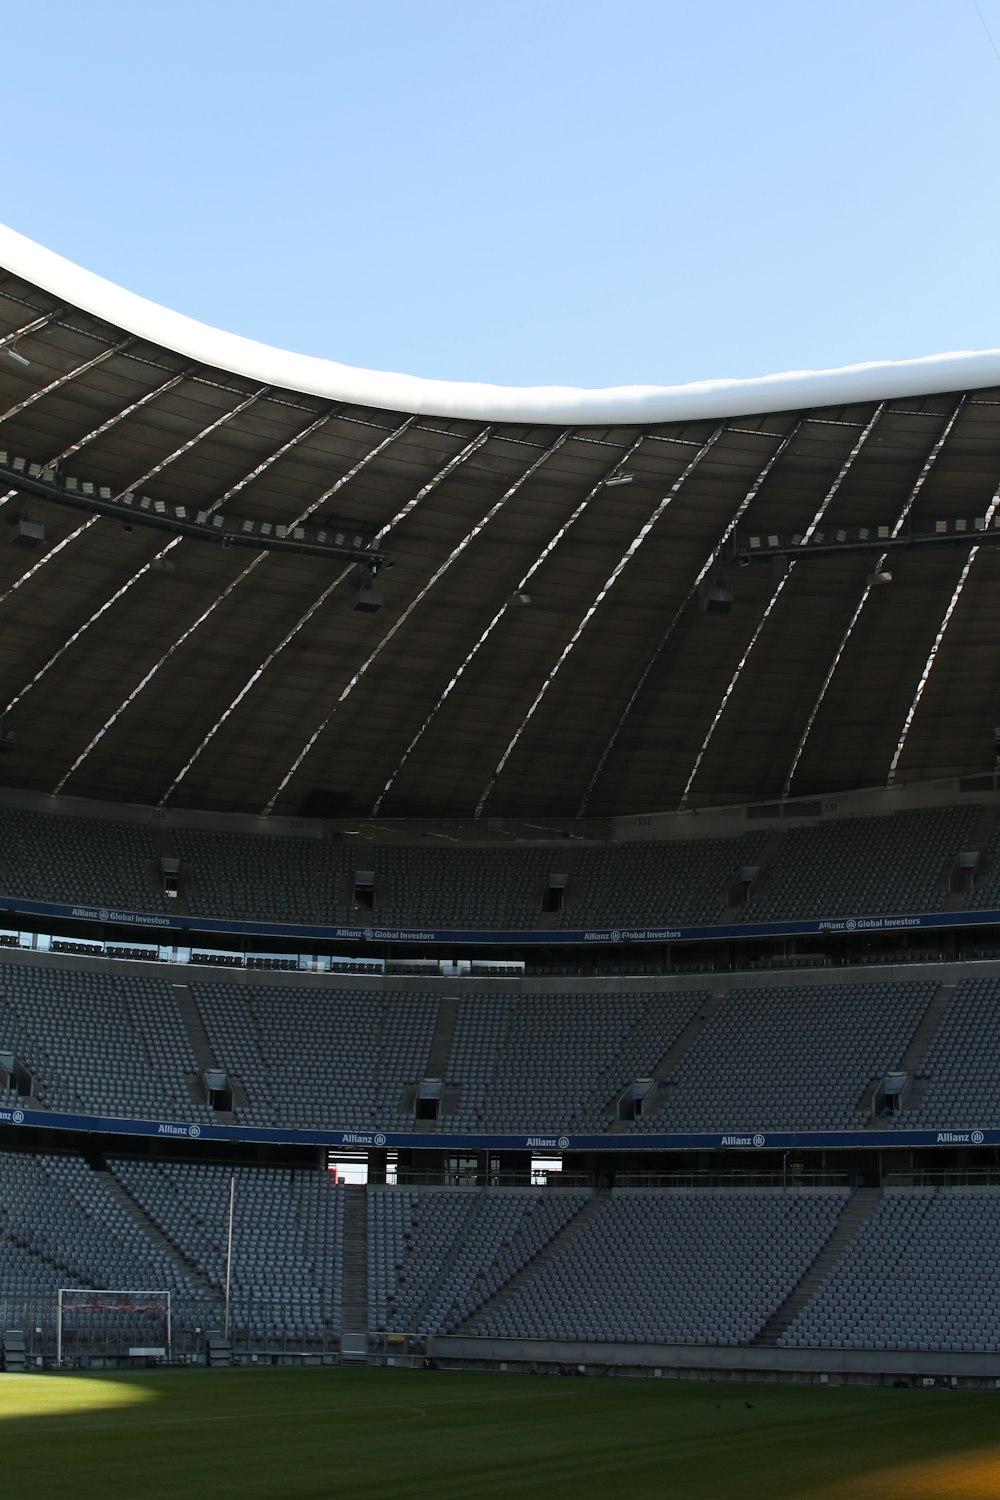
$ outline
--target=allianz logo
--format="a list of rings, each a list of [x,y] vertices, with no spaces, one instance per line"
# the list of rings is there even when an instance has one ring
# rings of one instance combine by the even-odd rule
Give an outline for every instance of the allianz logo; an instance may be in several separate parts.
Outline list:
[[[721,1146],[752,1146],[759,1147],[765,1144],[765,1136],[759,1133],[752,1136],[723,1136],[721,1140]]]
[[[560,1141],[554,1137],[529,1136],[526,1141],[527,1147],[545,1147],[556,1148]]]
[[[984,1134],[980,1129],[969,1132],[950,1132],[946,1131],[937,1133],[936,1140],[938,1144],[961,1144],[965,1143],[976,1144],[982,1144],[984,1140]]]
[[[198,1138],[201,1134],[201,1127],[197,1125],[184,1126],[175,1124],[168,1124],[160,1123],[157,1128],[157,1135],[178,1136],[189,1138]]]

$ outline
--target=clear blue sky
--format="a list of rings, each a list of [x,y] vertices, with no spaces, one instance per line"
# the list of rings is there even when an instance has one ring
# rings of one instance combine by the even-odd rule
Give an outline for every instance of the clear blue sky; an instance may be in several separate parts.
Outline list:
[[[4,168],[0,219],[70,258],[139,293],[210,323],[274,344],[376,369],[514,384],[660,384],[1000,346],[1000,64],[973,0],[510,0],[297,0],[35,0],[4,14]],[[1000,0],[978,0],[981,13],[1000,48]]]

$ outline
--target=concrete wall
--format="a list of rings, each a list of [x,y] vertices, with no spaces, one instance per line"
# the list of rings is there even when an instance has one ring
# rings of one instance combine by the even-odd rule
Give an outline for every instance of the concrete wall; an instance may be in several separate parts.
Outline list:
[[[913,1351],[755,1347],[724,1347],[682,1344],[612,1344],[572,1340],[558,1341],[435,1335],[428,1352],[437,1360],[472,1364],[481,1363],[533,1366],[554,1365],[627,1368],[650,1373],[655,1369],[677,1373],[730,1375],[737,1373],[748,1380],[773,1378],[779,1376],[813,1378],[826,1373],[832,1380],[857,1377],[990,1379],[1000,1384],[1000,1354]]]

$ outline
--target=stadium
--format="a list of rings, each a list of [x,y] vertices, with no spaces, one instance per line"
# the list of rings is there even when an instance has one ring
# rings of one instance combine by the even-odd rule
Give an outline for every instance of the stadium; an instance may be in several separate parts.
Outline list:
[[[0,609],[4,618],[0,712],[0,1127],[3,1153],[2,1356],[6,1371],[280,1364],[577,1373],[821,1385],[1000,1385],[1000,1085],[994,1059],[1000,1009],[1000,704],[996,649],[1000,476],[1000,353],[973,354],[669,389],[515,390],[378,374],[268,349],[153,306],[6,230],[0,233]]]

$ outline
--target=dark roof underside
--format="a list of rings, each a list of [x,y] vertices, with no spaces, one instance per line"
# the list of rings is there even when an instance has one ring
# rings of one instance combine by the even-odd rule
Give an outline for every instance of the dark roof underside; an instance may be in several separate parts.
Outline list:
[[[33,499],[28,515],[46,528],[41,546],[0,545],[0,712],[17,741],[0,762],[3,783],[44,792],[221,810],[340,816],[598,816],[816,794],[991,770],[1000,692],[1000,557],[994,547],[950,546],[894,556],[892,586],[869,588],[870,554],[741,569],[731,563],[732,533],[803,533],[821,513],[823,527],[893,525],[909,509],[912,526],[986,514],[1000,485],[1000,391],[982,391],[648,428],[553,429],[422,417],[325,402],[196,365],[103,323],[10,276],[0,283],[0,338],[17,330],[26,365],[0,358],[0,449],[110,488],[287,525],[304,515],[390,528],[394,567],[379,577],[386,605],[373,615],[353,609],[357,573],[325,559],[224,548]],[[729,614],[702,610],[699,582],[733,589]],[[622,461],[633,483],[603,486]],[[11,491],[4,514],[25,510]]]

